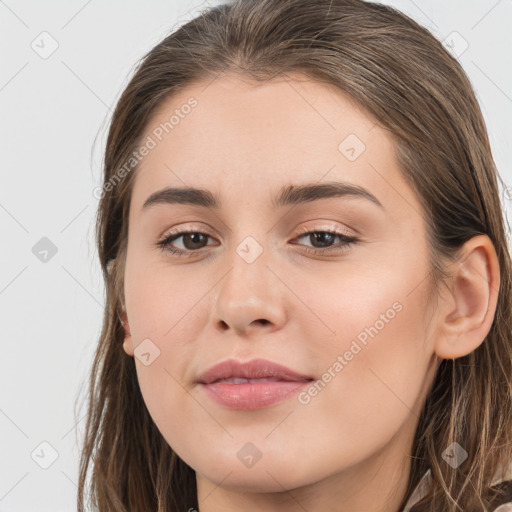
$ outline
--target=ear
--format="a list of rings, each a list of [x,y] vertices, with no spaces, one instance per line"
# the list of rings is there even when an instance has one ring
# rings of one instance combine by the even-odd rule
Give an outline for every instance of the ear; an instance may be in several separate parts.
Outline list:
[[[128,321],[126,312],[124,311],[122,315],[124,329],[125,333],[125,337],[123,343],[123,348],[127,355],[134,357],[134,349],[132,340]]]
[[[439,302],[440,311],[438,336],[435,342],[435,353],[442,359],[455,359],[469,354],[481,345],[490,330],[495,314],[500,283],[500,272],[498,259],[493,244],[487,235],[478,235],[467,241],[461,249],[460,258],[452,267],[453,276],[449,283],[450,289],[450,296]]]

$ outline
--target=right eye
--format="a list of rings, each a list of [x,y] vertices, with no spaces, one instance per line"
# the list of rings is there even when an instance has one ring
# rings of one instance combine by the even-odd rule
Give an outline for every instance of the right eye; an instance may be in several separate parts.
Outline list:
[[[183,230],[170,233],[164,239],[157,242],[157,246],[161,248],[162,250],[167,251],[178,256],[190,255],[206,246],[207,239],[212,237],[207,234],[202,232],[190,230]],[[183,249],[174,247],[172,244],[180,238],[184,239],[180,242],[184,245]]]

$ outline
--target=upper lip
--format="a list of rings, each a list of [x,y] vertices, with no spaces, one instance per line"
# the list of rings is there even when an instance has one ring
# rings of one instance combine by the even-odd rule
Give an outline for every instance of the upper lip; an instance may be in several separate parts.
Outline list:
[[[212,366],[198,377],[198,382],[204,384],[210,384],[218,380],[234,378],[256,379],[263,378],[275,378],[285,381],[303,381],[312,380],[312,377],[300,374],[284,366],[274,362],[263,359],[256,359],[246,362],[240,362],[235,359],[228,359]]]

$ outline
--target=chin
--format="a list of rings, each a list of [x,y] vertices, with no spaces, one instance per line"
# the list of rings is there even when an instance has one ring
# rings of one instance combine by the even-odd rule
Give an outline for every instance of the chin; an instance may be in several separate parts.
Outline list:
[[[197,472],[201,474],[208,480],[220,486],[224,489],[235,492],[254,493],[271,493],[288,491],[311,484],[315,479],[310,475],[311,471],[304,475],[296,470],[300,469],[300,465],[292,462],[285,464],[273,463],[270,459],[263,463],[263,456],[253,467],[247,468],[237,460],[233,463],[223,465],[222,472],[217,469],[209,471],[202,471],[198,468]]]
[[[235,492],[246,493],[272,493],[288,491],[301,486],[297,484],[290,482],[286,476],[282,475],[276,475],[274,471],[268,470],[270,474],[264,472],[254,473],[250,470],[245,471],[237,469],[224,480],[218,481],[218,474],[211,476],[215,476],[215,480],[207,478],[224,489]]]

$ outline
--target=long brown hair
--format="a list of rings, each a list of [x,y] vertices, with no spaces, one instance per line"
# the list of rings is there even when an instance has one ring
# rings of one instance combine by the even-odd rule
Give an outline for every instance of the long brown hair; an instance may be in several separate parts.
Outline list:
[[[455,258],[462,244],[477,234],[487,234],[494,245],[500,265],[500,286],[497,309],[490,332],[482,344],[468,356],[441,362],[423,409],[414,442],[408,488],[400,510],[426,471],[431,470],[431,484],[415,511],[445,512],[486,510],[498,493],[491,485],[495,474],[512,461],[512,423],[511,264],[498,190],[499,173],[495,167],[484,120],[471,84],[459,63],[429,31],[395,9],[380,4],[353,0],[237,0],[205,11],[169,35],[143,57],[118,102],[110,124],[104,160],[104,183],[97,215],[97,244],[106,287],[105,316],[89,382],[87,423],[80,464],[78,510],[84,510],[86,495],[99,512],[180,511],[198,507],[195,472],[174,453],[151,419],[140,392],[133,358],[123,353],[123,278],[131,191],[136,167],[119,172],[139,147],[151,116],[166,98],[196,81],[211,80],[227,71],[261,82],[294,71],[332,85],[347,93],[394,137],[396,155],[402,172],[421,200],[429,244],[432,282],[435,286],[448,276],[442,263]],[[442,451],[456,441],[468,452],[468,459],[456,470],[440,460]]]

